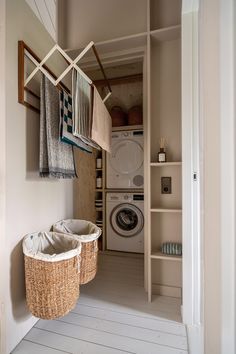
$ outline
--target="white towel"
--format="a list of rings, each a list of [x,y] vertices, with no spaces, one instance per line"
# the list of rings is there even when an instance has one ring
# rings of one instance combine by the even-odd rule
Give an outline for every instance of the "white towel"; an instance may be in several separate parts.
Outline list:
[[[92,127],[91,136],[92,140],[96,142],[100,147],[110,153],[111,151],[111,141],[112,123],[110,115],[100,95],[95,87],[94,86],[93,105]]]

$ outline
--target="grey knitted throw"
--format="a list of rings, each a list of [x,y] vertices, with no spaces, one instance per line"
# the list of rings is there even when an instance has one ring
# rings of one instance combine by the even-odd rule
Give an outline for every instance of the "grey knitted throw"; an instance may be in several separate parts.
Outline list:
[[[75,167],[73,152],[73,148],[69,145],[62,143],[59,138],[59,123],[60,119],[59,108],[59,93],[57,88],[44,76],[42,76],[40,98],[40,152],[39,171],[41,177],[68,178],[72,178],[77,177]]]

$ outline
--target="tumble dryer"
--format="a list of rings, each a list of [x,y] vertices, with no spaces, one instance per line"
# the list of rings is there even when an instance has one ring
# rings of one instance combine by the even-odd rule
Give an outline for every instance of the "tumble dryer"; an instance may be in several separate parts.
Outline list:
[[[107,249],[110,250],[129,252],[144,253],[144,197],[143,193],[107,193],[106,200],[106,231]]]
[[[109,189],[142,189],[144,184],[144,179],[143,162],[144,158],[143,145],[143,130],[134,130],[132,131],[118,131],[112,133],[112,149],[111,154],[107,154],[106,182],[106,187]]]

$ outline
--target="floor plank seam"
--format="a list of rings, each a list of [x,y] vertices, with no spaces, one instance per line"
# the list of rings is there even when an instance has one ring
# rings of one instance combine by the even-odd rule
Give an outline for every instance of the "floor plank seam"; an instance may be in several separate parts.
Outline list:
[[[177,324],[181,324],[181,322],[176,321],[172,320],[168,320],[168,319],[162,317],[162,316],[171,315],[172,313],[172,311],[163,311],[158,309],[158,312],[159,316],[155,316],[161,319],[156,319],[162,322],[166,322],[173,323],[173,322]],[[119,305],[121,306],[128,307],[128,303],[114,302],[113,304]],[[153,319],[154,319],[154,318],[146,316],[138,315],[136,316],[138,317],[146,318]],[[146,311],[148,310],[144,308],[140,308],[140,311]],[[116,312],[115,311],[109,308],[105,310]],[[80,304],[83,305],[88,305],[86,304],[81,302]],[[134,308],[131,308],[131,309],[135,310],[135,306]],[[100,307],[100,309],[105,309],[101,307]],[[132,314],[130,313],[126,313],[130,315]],[[149,314],[151,315],[149,316],[154,316],[154,315]],[[95,307],[93,308],[99,308],[97,307],[93,306]],[[88,306],[90,306],[89,304]],[[130,309],[130,307],[128,308]],[[151,311],[150,309],[149,311]],[[137,315],[133,315],[135,316]],[[179,315],[180,317],[180,314]]]
[[[153,318],[155,317],[152,315],[153,317],[144,316],[131,314],[132,313],[125,313],[127,315],[135,317],[140,317],[140,318],[152,320],[165,323],[176,324],[178,326],[184,327],[184,325],[182,323],[166,319]],[[78,306],[81,305],[89,307],[112,312],[121,314],[125,314],[122,312],[110,309],[98,307],[80,303]]]
[[[62,337],[65,337],[77,340],[78,341],[80,341],[97,345],[101,347],[104,347],[109,349],[113,349],[126,353],[132,354],[136,354],[135,352],[125,351],[127,350],[122,350],[116,347],[108,346],[104,344],[101,344],[96,342],[90,341],[83,339],[79,339],[73,336],[71,336],[64,334],[59,333],[51,330],[47,330],[39,327],[38,328],[37,325],[33,327],[36,328],[39,330],[50,333],[53,333]],[[54,347],[53,349],[55,349]]]
[[[63,351],[65,350],[59,350],[55,348],[51,347],[47,345],[32,341],[33,340],[25,339],[25,338],[18,344],[20,344],[25,341],[31,343],[38,345],[42,347],[45,347],[53,350],[58,351],[58,353],[74,354],[72,353],[74,352]],[[14,352],[14,351],[10,353],[11,354]]]
[[[125,323],[119,322],[120,321],[115,321],[107,319],[104,319],[100,317],[95,317],[95,316],[80,314],[72,311],[70,312],[78,316],[80,316],[92,318],[106,321],[119,324],[121,325],[125,325],[131,327],[143,329],[151,331],[157,333],[161,333],[175,336],[177,337],[186,338],[186,336],[184,335],[176,334],[169,332],[158,330],[152,329],[145,327],[141,327],[137,325],[133,325]],[[58,319],[57,321],[65,322],[64,320]]]
[[[118,337],[127,338],[134,340],[140,341],[141,342],[148,343],[164,347],[175,349],[185,350],[186,351],[187,349],[177,347],[177,346],[166,345],[161,343],[154,342],[149,340],[141,339],[134,337],[129,336],[121,334],[119,334],[103,330],[99,329],[97,329],[82,325],[73,323],[60,320],[54,320],[60,322],[61,322],[72,325],[73,326],[80,327],[92,330],[98,332],[100,332],[110,334]]]

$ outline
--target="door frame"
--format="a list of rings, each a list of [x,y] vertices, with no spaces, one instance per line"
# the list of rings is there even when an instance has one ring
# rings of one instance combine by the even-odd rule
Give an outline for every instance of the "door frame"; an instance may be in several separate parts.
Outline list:
[[[200,29],[200,12],[199,8],[200,0],[183,0],[182,9],[182,82],[183,156],[183,247],[184,251],[183,258],[183,320],[187,327],[189,339],[190,354],[204,354],[204,348],[204,310],[203,297],[204,293],[203,280],[203,225],[202,210],[204,210],[202,202],[203,198],[203,171],[201,149],[203,150],[203,136],[199,98],[199,87],[201,83],[201,67],[199,67],[199,46],[200,42],[198,36]],[[221,293],[221,327],[220,331],[221,341],[221,354],[233,354],[236,350],[236,341],[235,337],[236,325],[236,273],[235,269],[236,257],[236,244],[235,240],[236,226],[236,131],[235,117],[236,111],[235,99],[236,85],[236,49],[235,40],[236,26],[235,22],[236,16],[236,6],[234,0],[219,0],[220,26],[219,74],[220,78],[220,170],[221,183],[219,192],[221,200],[220,220],[221,250],[220,256],[221,268],[221,281],[219,286]],[[193,181],[193,175],[196,171],[197,180]],[[230,192],[225,192],[225,185]]]
[[[1,0],[0,3],[0,120],[1,124],[0,135],[0,233],[1,237],[0,258],[0,269],[4,269],[6,263],[5,259],[6,255],[5,220],[5,208],[6,190],[5,186],[6,176],[6,130],[6,63],[6,0]],[[0,354],[5,354],[6,348],[6,319],[5,312],[6,300],[5,296],[6,282],[6,272],[0,272]]]
[[[236,273],[235,269],[236,255],[236,244],[235,240],[236,226],[235,218],[236,216],[236,190],[235,186],[236,176],[236,141],[235,121],[236,107],[235,103],[236,83],[236,52],[235,37],[236,26],[235,22],[236,16],[236,9],[235,0],[220,0],[220,80],[221,84],[220,89],[220,122],[221,166],[220,165],[221,177],[221,265],[221,354],[234,354],[236,351],[236,341],[235,337],[236,325]]]
[[[183,226],[183,302],[182,313],[183,321],[187,327],[190,351],[191,353],[204,354],[203,335],[203,278],[202,255],[202,228],[203,222],[201,214],[202,207],[202,179],[203,173],[201,163],[201,153],[202,137],[201,130],[199,96],[199,19],[200,15],[199,6],[199,0],[183,0],[182,5],[182,159],[183,161],[182,176],[183,218],[182,216]]]

